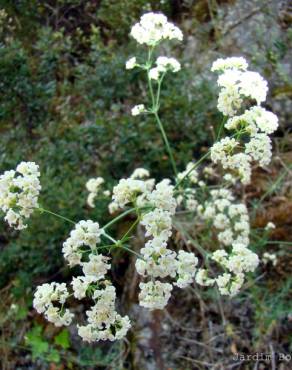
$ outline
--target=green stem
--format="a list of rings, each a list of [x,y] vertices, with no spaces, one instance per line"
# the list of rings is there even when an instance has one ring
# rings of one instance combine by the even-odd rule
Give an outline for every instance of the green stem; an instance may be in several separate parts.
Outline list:
[[[54,216],[66,221],[70,223],[75,225],[76,223],[73,221],[61,215],[48,210],[40,207],[36,209],[42,213],[47,213],[51,215],[55,215]]]
[[[123,236],[121,240],[123,242],[130,233],[136,226],[140,220],[139,219],[138,217],[133,224],[132,224],[128,230]]]
[[[227,122],[227,117],[224,117],[220,125],[218,132],[217,137],[215,142],[217,142],[221,136],[222,131],[226,122]]]
[[[273,241],[267,241],[267,244],[279,244],[288,245],[292,245],[292,242],[284,241],[277,241],[271,240]]]
[[[149,71],[147,71],[147,76],[149,88],[151,100],[152,102],[152,110],[158,109],[157,108],[154,95],[152,84],[149,74]]]
[[[108,248],[112,248],[115,247],[116,243],[114,244],[100,246],[95,248],[96,251],[102,249]]]
[[[124,249],[129,252],[135,255],[141,259],[143,259],[143,256],[127,247],[125,245],[121,245],[123,246],[120,246],[120,248]]]
[[[129,209],[125,211],[116,217],[112,220],[110,221],[105,225],[103,227],[104,230],[108,228],[114,224],[118,221],[122,219],[129,214],[136,210],[135,208],[130,208],[132,209]]]
[[[164,143],[166,147],[173,170],[173,171],[176,177],[177,175],[177,169],[172,152],[170,145],[163,126],[158,114],[161,85],[164,75],[162,77],[158,83],[158,87],[157,92],[155,97],[153,89],[152,82],[149,75],[149,69],[151,68],[152,64],[152,58],[153,48],[151,48],[148,52],[148,59],[147,63],[149,67],[147,70],[147,77],[150,94],[151,99],[152,103],[152,112],[154,115],[161,133],[163,138]]]
[[[108,234],[104,231],[103,231],[102,235],[107,238],[107,239],[111,241],[115,244],[119,243],[118,242],[117,240],[113,238]]]
[[[158,111],[159,108],[159,103],[161,91],[161,87],[163,80],[165,76],[165,73],[163,73],[163,74],[158,82],[158,85],[156,97],[156,105]]]
[[[191,172],[197,168],[200,163],[210,155],[210,151],[209,151],[203,155],[195,164],[194,162],[194,166],[179,180],[175,186],[175,188],[173,189],[177,189],[182,182],[189,176]]]
[[[161,132],[166,148],[168,153],[175,176],[177,177],[178,173],[177,169],[172,152],[170,145],[165,132],[164,128],[160,119],[157,112],[155,110],[154,115],[155,117],[159,128]]]

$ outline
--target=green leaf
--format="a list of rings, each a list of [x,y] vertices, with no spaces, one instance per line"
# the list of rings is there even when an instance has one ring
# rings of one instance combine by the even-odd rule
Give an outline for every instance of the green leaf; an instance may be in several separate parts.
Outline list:
[[[60,346],[64,349],[68,349],[70,346],[69,333],[67,329],[63,329],[56,337],[55,335],[54,342],[55,344]]]
[[[22,320],[26,318],[28,313],[28,311],[27,307],[23,306],[19,306],[15,316],[15,320]]]
[[[46,358],[47,361],[56,363],[60,363],[60,359],[61,360],[59,352],[55,349],[51,349]]]
[[[39,357],[43,357],[43,356],[47,351],[48,353],[49,346],[48,342],[43,339],[42,334],[42,327],[40,326],[35,326],[27,333],[25,338],[26,342],[27,345],[31,347],[33,360],[34,359]]]

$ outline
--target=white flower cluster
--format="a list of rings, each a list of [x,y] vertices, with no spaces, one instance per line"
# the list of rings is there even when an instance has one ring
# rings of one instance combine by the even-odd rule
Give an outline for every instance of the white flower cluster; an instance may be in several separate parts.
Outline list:
[[[113,201],[119,208],[123,208],[126,204],[132,203],[136,200],[138,195],[143,194],[147,189],[145,182],[142,180],[130,178],[126,179],[121,179],[117,185],[113,188]]]
[[[218,108],[225,116],[233,116],[238,112],[242,105],[244,99],[251,99],[256,101],[258,105],[265,101],[268,89],[267,83],[258,72],[248,71],[247,70],[248,63],[242,58],[228,58],[225,60],[220,59],[214,62],[211,70],[220,72],[218,80],[218,84],[221,89],[218,100]]]
[[[48,321],[53,323],[57,326],[67,326],[71,324],[73,316],[74,316],[68,309],[64,309],[63,307],[69,295],[65,282],[60,284],[54,282],[50,284],[46,283],[38,287],[34,296],[33,305],[38,313],[43,313]]]
[[[162,309],[167,303],[170,297],[173,286],[169,283],[165,283],[154,279],[170,277],[176,281],[173,284],[183,289],[192,283],[196,270],[198,259],[191,253],[183,251],[175,252],[167,248],[167,241],[170,237],[172,233],[172,217],[175,213],[176,207],[176,201],[173,194],[174,189],[169,180],[165,179],[156,185],[155,189],[148,193],[146,197],[149,204],[155,209],[142,215],[141,223],[145,228],[146,232],[146,236],[151,238],[141,250],[142,258],[136,261],[136,269],[141,276],[152,278],[148,283],[140,283],[141,291],[139,295],[140,305],[152,309]]]
[[[202,205],[198,206],[198,211],[202,219],[208,221],[212,221],[214,226],[219,232],[217,235],[219,242],[226,246],[228,246],[234,243],[240,243],[247,246],[249,243],[249,237],[250,227],[248,211],[246,206],[242,203],[235,203],[235,198],[230,190],[222,188],[218,190],[210,190],[211,198]]]
[[[72,231],[63,246],[64,257],[69,261],[70,267],[79,264],[82,268],[83,275],[78,276],[73,278],[71,283],[74,297],[79,300],[89,297],[93,299],[94,305],[86,313],[88,323],[83,326],[78,326],[78,332],[84,341],[92,342],[102,340],[112,340],[120,339],[125,336],[130,326],[130,322],[128,316],[123,317],[116,312],[115,307],[116,293],[115,289],[110,282],[105,276],[110,268],[109,258],[101,254],[97,254],[96,244],[100,242],[100,237],[102,233],[98,223],[89,220],[87,221],[80,221]],[[63,306],[69,294],[66,288],[65,284],[52,283],[39,286],[36,291],[33,304],[38,313],[44,313],[46,318],[57,326],[68,325],[72,322],[73,315],[68,309],[64,310]],[[90,249],[87,251],[81,249],[86,246]],[[56,301],[61,307],[52,304]]]
[[[154,13],[150,12],[150,13],[145,14],[141,17],[140,22],[137,23],[132,27],[130,35],[140,44],[145,44],[149,46],[154,46],[163,40],[171,40],[176,39],[180,41],[183,39],[183,35],[179,28],[172,23],[168,22],[167,17],[162,14]]]
[[[145,228],[145,236],[149,238],[145,245],[140,252],[143,257],[136,260],[136,268],[139,274],[145,278],[150,277],[151,281],[140,284],[141,291],[139,295],[140,304],[151,309],[162,308],[167,304],[173,285],[169,283],[165,283],[155,279],[159,278],[163,279],[168,277],[174,279],[174,285],[183,288],[192,283],[195,274],[198,261],[194,254],[183,251],[176,252],[167,248],[167,242],[172,233],[172,218],[175,213],[177,204],[174,194],[174,187],[167,178],[155,185],[154,179],[149,179],[149,172],[143,168],[137,168],[133,173],[130,178],[120,180],[118,184],[113,190],[113,200],[112,204],[116,204],[117,208],[122,208],[127,205],[134,205],[139,206],[142,212],[140,222]],[[148,211],[142,211],[145,207]],[[194,179],[194,175],[190,178]]]
[[[95,206],[94,202],[99,193],[102,193],[105,197],[110,196],[110,192],[107,190],[102,190],[101,188],[104,183],[104,179],[102,177],[98,177],[96,178],[92,178],[87,181],[86,185],[86,189],[87,189],[89,193],[87,199],[87,204],[92,208],[96,207]]]
[[[108,340],[112,341],[120,339],[125,336],[131,325],[128,316],[123,317],[117,313],[115,309],[116,291],[114,287],[106,280],[99,280],[97,284],[92,286],[92,299],[94,300],[94,304],[90,310],[86,311],[87,320],[87,324],[82,326],[78,326],[78,333],[84,341],[91,342],[102,340]]]
[[[231,252],[228,254],[225,250],[221,249],[213,253],[212,259],[221,265],[224,269],[229,271],[228,276],[229,278],[227,282],[227,277],[226,273],[220,276],[215,279],[221,293],[221,294],[230,295],[232,296],[238,293],[244,281],[244,273],[253,272],[259,264],[259,260],[257,255],[249,249],[247,247],[245,244],[237,243],[233,243]],[[222,276],[224,276],[225,286],[223,283]]]
[[[38,165],[33,162],[22,162],[17,166],[16,170],[5,171],[0,177],[0,209],[6,214],[5,219],[11,227],[13,227],[18,230],[26,228],[25,220],[29,218],[35,208],[38,208],[38,198],[41,187],[39,180],[40,173]]]
[[[150,281],[146,283],[140,283],[140,287],[141,291],[139,295],[139,301],[141,306],[151,309],[162,309],[166,306],[171,295],[171,292],[173,288],[172,284],[167,283],[163,283],[159,281]]]
[[[157,66],[150,69],[149,73],[149,77],[154,80],[159,80],[160,76],[168,71],[175,72],[173,73],[177,72],[181,69],[181,65],[175,58],[171,58],[161,56],[157,58],[156,63]]]
[[[132,174],[131,177],[133,179],[146,179],[150,177],[150,174],[148,170],[144,168],[136,168]]]
[[[96,244],[100,242],[101,231],[98,224],[91,221],[81,221],[71,233],[70,236],[64,244],[66,249],[69,244],[70,248],[72,245],[76,246],[78,255],[79,264],[82,266],[83,275],[79,276],[73,278],[71,283],[74,297],[80,300],[88,296],[95,300],[92,309],[86,312],[88,323],[83,326],[78,326],[78,332],[84,341],[92,342],[102,340],[112,340],[120,339],[125,336],[130,326],[130,322],[128,316],[122,317],[116,312],[115,307],[116,293],[115,289],[105,277],[111,266],[108,262],[110,258],[97,253]],[[80,250],[81,246],[86,246],[90,247],[90,253],[86,261],[82,261],[83,254]],[[67,255],[64,251],[64,256],[68,259]]]
[[[268,111],[264,108],[259,106],[255,106],[247,110],[241,115],[229,118],[226,124],[225,123],[225,128],[229,130],[240,130],[244,129],[248,133],[253,136],[260,133],[268,134],[272,134],[278,127],[278,120],[277,116],[273,113]]]
[[[241,273],[236,275],[232,275],[229,273],[223,273],[223,274],[219,276],[215,279],[219,290],[222,295],[228,295],[232,296],[237,295],[244,282],[244,275]]]
[[[218,249],[212,254],[211,258],[225,269],[225,273],[213,279],[208,278],[208,270],[200,270],[196,277],[197,283],[201,285],[208,285],[217,284],[221,294],[233,296],[238,293],[244,281],[244,273],[251,272],[255,270],[259,263],[258,256],[248,248],[250,227],[248,212],[246,206],[241,203],[235,203],[235,199],[230,190],[227,189],[211,190],[211,199],[198,207],[198,211],[202,219],[211,222],[214,227],[219,231],[217,235],[218,241],[225,247],[229,247],[229,253],[224,249]]]
[[[258,162],[261,167],[265,166],[269,164],[272,156],[272,149],[271,140],[268,135],[274,132],[278,126],[278,119],[276,115],[262,108],[259,104],[265,101],[268,88],[267,83],[258,73],[247,71],[247,64],[244,58],[229,58],[216,60],[213,65],[212,70],[222,72],[218,79],[218,84],[221,88],[218,101],[218,108],[225,116],[231,116],[227,121],[225,125],[226,130],[234,130],[238,139],[226,137],[212,146],[211,151],[211,158],[214,163],[221,163],[224,169],[228,169],[238,174],[243,184],[249,184],[251,176],[251,167],[253,162]],[[256,101],[258,105],[246,110],[243,114],[235,116],[242,106],[244,102],[244,98],[250,98]],[[239,140],[243,135],[245,140]],[[247,141],[247,137],[251,138]]]
[[[234,171],[240,178],[243,184],[247,184],[250,182],[251,174],[251,164],[252,158],[248,154],[239,152],[235,153],[235,149],[240,147],[240,142],[233,138],[225,137],[211,147],[211,159],[213,163],[221,163],[223,169],[228,169]]]
[[[111,214],[116,211],[120,208],[124,208],[127,204],[134,203],[142,207],[146,200],[146,195],[152,190],[155,183],[155,179],[149,179],[150,174],[148,170],[143,168],[136,168],[130,177],[126,179],[121,179],[117,185],[113,188],[113,192],[112,201],[109,205],[109,210]]]
[[[148,46],[149,54],[149,60],[144,64],[139,64],[136,57],[131,57],[126,63],[126,69],[130,70],[137,67],[147,71],[148,79],[161,82],[163,77],[166,72],[178,72],[181,68],[180,63],[174,58],[163,56],[159,56],[155,62],[156,66],[153,68],[152,53],[155,47],[163,40],[171,40],[176,39],[180,41],[183,39],[183,35],[179,28],[170,23],[163,14],[155,13],[150,12],[142,16],[139,22],[134,25],[131,30],[131,36],[140,44],[145,44]],[[131,113],[133,116],[137,116],[143,113],[152,113],[154,108],[147,110],[144,104],[138,104],[131,109]]]
[[[224,59],[220,58],[215,61],[212,65],[211,70],[213,72],[219,71],[220,72],[224,72],[225,70],[232,69],[246,71],[248,67],[248,63],[246,61],[243,57],[232,57]]]
[[[69,262],[70,268],[81,263],[82,256],[83,254],[82,247],[88,247],[92,250],[95,250],[96,246],[100,241],[100,236],[102,235],[102,231],[100,228],[98,223],[90,220],[82,220],[76,224],[74,229],[71,231],[70,236],[63,244],[63,250],[64,258]]]

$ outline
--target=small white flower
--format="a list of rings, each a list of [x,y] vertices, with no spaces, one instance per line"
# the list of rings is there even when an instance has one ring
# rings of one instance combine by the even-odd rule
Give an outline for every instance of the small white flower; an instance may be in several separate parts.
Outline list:
[[[171,184],[169,179],[165,179],[158,183],[157,182],[155,189],[148,195],[148,199],[151,204],[157,208],[161,210],[167,211],[174,215],[176,207],[176,202],[174,196],[174,186],[172,185]]]
[[[48,321],[53,323],[54,325],[58,327],[63,326],[69,326],[71,323],[74,316],[68,309],[63,310],[63,312],[60,308],[52,306],[51,306],[45,311],[45,316]]]
[[[76,277],[73,277],[71,285],[72,285],[74,297],[80,300],[81,299],[85,298],[86,294],[86,292],[89,286],[93,281],[93,279],[89,276],[80,276]]]
[[[239,274],[232,277],[232,275],[228,273],[225,273],[216,278],[216,282],[218,286],[219,290],[222,295],[228,295],[232,296],[236,295],[239,291],[244,281],[244,279],[243,274]]]
[[[156,208],[155,210],[148,213],[142,216],[141,224],[146,227],[146,236],[160,237],[165,240],[166,240],[171,236],[172,230],[171,232],[172,226],[172,221],[170,212],[161,210],[162,209]]]
[[[95,329],[93,325],[89,324],[85,326],[78,326],[78,334],[82,339],[83,341],[88,342],[90,343],[98,340],[98,333]]]
[[[263,256],[262,260],[264,264],[269,264],[267,263],[271,262],[273,266],[277,266],[276,265],[278,261],[277,255],[274,253],[265,252],[263,255]]]
[[[177,177],[179,181],[180,180],[185,179],[187,175],[187,179],[193,184],[197,184],[198,182],[198,177],[199,175],[197,171],[194,167],[195,167],[195,163],[191,162],[189,162],[186,167],[186,169],[182,172],[178,173]]]
[[[137,196],[146,192],[148,190],[144,181],[131,178],[127,178],[129,179],[121,179],[117,185],[113,188],[113,199],[114,203],[118,205],[121,209],[122,208],[126,205],[136,200]]]
[[[242,74],[242,75],[240,83],[239,82],[240,93],[245,96],[253,99],[256,100],[256,101],[258,105],[266,100],[266,96],[268,91],[268,87],[267,82],[260,74],[256,72],[247,71]]]
[[[186,252],[181,250],[178,254],[177,259],[177,281],[173,284],[181,288],[185,288],[186,287],[192,283],[196,272],[196,267],[198,263],[198,259],[197,258],[194,254],[190,252]]]
[[[229,173],[228,173],[224,175],[223,178],[226,182],[233,184],[237,183],[236,182],[236,178]]]
[[[196,283],[202,286],[209,286],[213,285],[215,281],[212,279],[208,277],[208,271],[205,269],[199,268],[195,276],[195,279]]]
[[[98,177],[96,178],[92,178],[88,180],[86,184],[86,188],[89,192],[88,198],[87,199],[87,203],[90,207],[94,208],[95,204],[94,205],[94,201],[100,191],[101,186],[104,182],[104,180],[102,177]]]
[[[153,282],[152,281],[145,283],[141,283],[139,284],[141,290],[139,294],[139,301],[141,306],[148,308],[151,310],[158,309],[162,309],[166,306],[171,295],[171,292],[173,288],[172,284],[167,283],[163,283],[159,281]]]
[[[97,281],[103,278],[104,278],[104,276],[110,268],[111,266],[106,262],[110,259],[100,254],[98,255],[90,254],[89,257],[89,261],[87,262],[82,263],[84,275],[93,281]]]
[[[245,144],[245,153],[249,155],[254,159],[252,160],[258,161],[260,166],[263,167],[269,164],[271,160],[272,154],[272,150],[271,139],[265,134],[256,134],[249,142]]]
[[[126,69],[129,70],[135,68],[136,64],[136,57],[133,57],[129,59],[126,63]]]
[[[276,227],[276,225],[272,222],[268,222],[265,228],[267,230],[275,229]]]
[[[157,67],[153,67],[155,68],[151,68],[149,71],[149,78],[153,80],[158,80],[160,76],[161,70]]]
[[[172,58],[161,56],[157,58],[156,63],[157,67],[161,72],[165,72],[169,71],[173,72],[177,72],[181,69],[181,65],[180,64],[175,58]]]
[[[37,289],[34,295],[33,305],[38,313],[43,313],[48,321],[52,322],[57,326],[68,326],[71,322],[74,315],[67,309],[62,310],[58,307],[54,306],[54,302],[58,303],[62,305],[64,304],[69,295],[65,283],[60,284],[54,282],[50,284],[47,283],[37,287]]]
[[[224,169],[227,167],[227,162],[228,158],[232,155],[234,150],[239,144],[240,143],[233,138],[226,137],[215,143],[211,148],[211,159],[213,163],[218,163],[218,162],[222,163]]]
[[[86,186],[86,187],[88,191],[93,193],[98,191],[99,187],[104,183],[104,179],[102,177],[98,177],[96,178],[92,178],[87,181]]]
[[[132,108],[131,113],[134,116],[140,115],[140,114],[145,112],[146,110],[144,104],[139,104],[141,105],[137,105]]]
[[[83,220],[76,224],[74,229],[71,231],[70,236],[63,244],[62,251],[64,255],[64,258],[68,261],[70,266],[72,267],[81,263],[82,255],[80,248],[84,246],[87,246],[94,250],[96,246],[100,241],[100,237],[102,233],[98,223],[90,220],[85,221]]]
[[[148,178],[150,175],[149,171],[147,169],[141,168],[136,168],[132,174],[131,177],[133,179],[141,179]]]
[[[109,203],[108,208],[110,214],[112,214],[119,210],[119,204],[113,201],[114,202]]]
[[[247,70],[248,64],[246,60],[242,57],[232,57],[224,59],[220,58],[213,62],[211,70],[212,72],[219,71],[223,71],[227,69],[243,70],[243,71]]]
[[[237,130],[243,128],[251,135],[254,135],[259,132],[270,134],[274,132],[278,127],[278,117],[274,113],[270,112],[259,106],[255,106],[246,111],[241,115],[229,118],[225,126],[228,130]]]

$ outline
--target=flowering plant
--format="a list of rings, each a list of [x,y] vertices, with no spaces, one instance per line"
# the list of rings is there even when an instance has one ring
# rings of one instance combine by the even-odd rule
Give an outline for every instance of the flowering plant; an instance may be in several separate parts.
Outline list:
[[[119,248],[135,255],[137,273],[141,276],[139,302],[141,306],[151,309],[163,309],[167,304],[175,287],[185,288],[194,282],[201,286],[214,286],[223,295],[235,296],[244,283],[246,273],[254,271],[259,263],[258,255],[249,249],[250,224],[247,206],[238,200],[231,190],[235,184],[248,184],[251,178],[252,166],[257,163],[264,167],[271,161],[271,140],[269,135],[277,129],[278,123],[277,117],[259,105],[265,101],[268,89],[267,82],[256,72],[248,71],[248,63],[241,57],[219,59],[213,63],[212,72],[219,72],[218,83],[219,88],[218,109],[224,116],[215,144],[196,162],[189,162],[183,171],[178,171],[175,158],[159,115],[161,92],[164,80],[168,74],[180,72],[181,65],[175,58],[162,55],[157,56],[160,44],[168,40],[182,41],[183,35],[180,29],[171,23],[161,14],[149,13],[142,16],[139,22],[132,27],[131,35],[138,43],[147,47],[147,61],[140,61],[134,56],[126,62],[126,70],[137,68],[146,74],[151,104],[141,103],[132,108],[132,116],[147,114],[153,117],[161,133],[175,178],[156,182],[146,168],[136,168],[128,178],[123,178],[111,189],[107,188],[104,179],[100,177],[89,179],[86,185],[88,192],[88,206],[93,207],[100,194],[111,198],[108,206],[110,214],[120,213],[105,225],[100,226],[98,222],[89,220],[74,221],[38,206],[38,198],[41,188],[39,180],[40,173],[37,164],[30,162],[21,162],[14,171],[6,171],[0,178],[0,206],[9,225],[17,229],[26,228],[25,222],[35,210],[42,213],[47,212],[72,224],[73,228],[68,238],[63,244],[62,252],[70,267],[79,266],[80,275],[71,280],[71,294],[66,284],[53,282],[40,285],[35,292],[33,304],[38,313],[44,314],[47,320],[58,326],[71,324],[74,315],[65,305],[71,295],[80,300],[88,297],[94,304],[86,313],[87,321],[85,325],[78,325],[78,333],[85,341],[114,340],[124,338],[131,325],[128,316],[122,316],[115,310],[116,291],[108,276],[111,267],[109,253],[113,250]],[[215,239],[209,241],[219,247],[211,253],[194,244],[200,255],[196,256],[192,250],[174,250],[168,247],[180,213],[189,214],[200,228],[205,226],[215,231]],[[118,241],[110,232],[111,226],[131,213],[136,219],[124,235]],[[138,253],[129,247],[129,238],[139,224],[145,231],[145,244]],[[211,164],[202,165],[210,156]],[[222,137],[224,130],[231,135]]]

